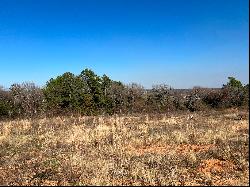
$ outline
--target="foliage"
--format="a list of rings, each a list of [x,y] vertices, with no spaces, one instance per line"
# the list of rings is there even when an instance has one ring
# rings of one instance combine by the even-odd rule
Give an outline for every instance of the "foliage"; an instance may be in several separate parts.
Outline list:
[[[79,76],[81,79],[83,83],[87,85],[87,90],[86,90],[88,95],[87,95],[89,107],[91,108],[91,113],[95,113],[99,110],[103,108],[105,104],[104,97],[104,95],[102,87],[102,79],[91,70],[87,69],[84,69]],[[105,82],[106,83],[108,84],[109,83]],[[104,80],[106,81],[106,79]]]
[[[184,104],[188,110],[190,110],[192,112],[201,110],[205,107],[204,106],[202,99],[203,94],[202,93],[203,90],[199,88],[193,88],[191,92],[191,93],[186,96],[186,100]]]
[[[152,89],[145,89],[142,85],[135,83],[125,85],[121,82],[110,79],[107,75],[99,76],[89,69],[85,69],[78,75],[68,72],[51,79],[47,82],[45,86],[41,89],[33,83],[12,84],[9,91],[0,88],[0,118],[15,117],[35,117],[41,114],[54,115],[75,114],[88,115],[121,114],[144,113],[165,113],[169,111],[180,110],[187,110],[191,111],[204,110],[208,108],[248,107],[249,103],[249,84],[243,86],[241,82],[233,77],[228,77],[228,82],[220,88],[214,89],[195,87],[191,90],[190,89],[182,90],[173,89],[169,86],[164,84],[157,85],[153,85]]]
[[[204,103],[207,105],[212,107],[213,108],[217,108],[222,105],[222,96],[223,98],[221,90],[209,90],[211,91],[207,91],[209,92],[202,98]]]
[[[87,87],[81,79],[73,74],[69,72],[67,72],[62,75],[54,79],[50,79],[43,90],[44,95],[46,100],[46,104],[47,110],[52,110],[62,112],[63,110],[74,111],[81,111],[81,105],[88,106],[88,108],[90,104],[88,103],[91,99],[88,93]]]
[[[224,84],[222,89],[223,101],[223,105],[225,105],[225,107],[238,107],[243,105],[245,94],[247,94],[247,92],[244,92],[244,88],[242,84],[239,80],[237,80],[233,77],[228,77],[229,81],[225,86]]]
[[[169,108],[170,104],[170,88],[169,86],[164,84],[159,84],[161,85],[153,85],[152,91],[150,92],[147,98],[147,102],[149,106],[153,110],[158,112],[165,111]]]
[[[12,105],[11,101],[12,103],[11,97],[9,91],[4,90],[1,86],[0,89],[0,118],[7,117],[9,117],[11,114],[11,109]]]
[[[130,113],[138,112],[142,112],[144,104],[144,89],[142,85],[135,83],[133,83],[126,86],[125,95],[125,105],[127,109],[127,112]]]
[[[126,100],[125,96],[125,92],[126,88],[125,87],[121,82],[113,81],[112,82],[108,88],[107,88],[105,93],[106,105],[106,109],[108,114],[120,113],[124,112],[124,108]]]
[[[226,86],[228,86],[228,87],[236,89],[236,88],[240,89],[244,87],[243,86],[241,82],[233,77],[228,77],[229,81]]]

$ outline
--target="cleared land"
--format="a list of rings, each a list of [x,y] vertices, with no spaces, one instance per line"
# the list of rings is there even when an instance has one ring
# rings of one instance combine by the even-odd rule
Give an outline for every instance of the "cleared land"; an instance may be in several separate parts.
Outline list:
[[[0,185],[249,185],[249,112],[235,109],[230,110],[189,113],[180,113],[160,115],[117,116],[109,117],[61,117],[27,120],[20,120],[0,122]]]

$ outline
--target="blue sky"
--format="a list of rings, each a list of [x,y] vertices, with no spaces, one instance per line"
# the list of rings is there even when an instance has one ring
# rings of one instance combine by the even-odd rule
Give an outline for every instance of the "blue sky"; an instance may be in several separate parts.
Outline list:
[[[164,83],[176,88],[190,88],[194,86],[213,87],[220,87],[227,82],[227,76],[233,76],[244,83],[248,83],[249,71],[249,1],[245,0],[0,0],[0,84],[7,88],[13,83],[20,83],[24,81],[31,81],[40,86],[44,85],[46,81],[68,71],[78,75],[84,68],[90,68],[99,75],[106,74],[115,80],[119,80],[125,83],[137,82],[148,88],[155,84]]]

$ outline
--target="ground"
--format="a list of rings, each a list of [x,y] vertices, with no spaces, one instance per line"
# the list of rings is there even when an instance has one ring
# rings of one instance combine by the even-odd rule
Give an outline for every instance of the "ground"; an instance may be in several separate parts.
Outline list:
[[[61,117],[25,120],[4,121],[0,122],[0,185],[193,185],[249,185],[249,114],[248,110],[230,109],[231,110],[188,113],[190,112],[178,112],[159,115],[142,115],[106,117],[102,116],[92,117]]]

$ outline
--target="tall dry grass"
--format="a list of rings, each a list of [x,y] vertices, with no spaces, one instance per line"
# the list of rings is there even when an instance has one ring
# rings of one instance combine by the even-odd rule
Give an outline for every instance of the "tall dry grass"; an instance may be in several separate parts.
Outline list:
[[[248,111],[235,110],[231,111],[219,111],[187,113],[160,115],[117,116],[109,117],[102,116],[94,117],[61,117],[26,120],[5,121],[0,123],[0,185],[249,185],[249,134]]]

